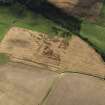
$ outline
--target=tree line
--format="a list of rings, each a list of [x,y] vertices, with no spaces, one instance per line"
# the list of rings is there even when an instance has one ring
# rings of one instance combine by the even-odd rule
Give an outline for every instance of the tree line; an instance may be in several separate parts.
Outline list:
[[[34,5],[40,5],[42,3],[48,1],[46,0],[0,0],[0,4],[15,4],[13,3],[19,2],[25,5],[33,4]]]

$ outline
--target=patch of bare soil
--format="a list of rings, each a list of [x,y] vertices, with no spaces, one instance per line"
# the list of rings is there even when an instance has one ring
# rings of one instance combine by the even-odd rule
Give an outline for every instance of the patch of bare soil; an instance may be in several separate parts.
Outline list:
[[[69,71],[87,73],[85,74],[99,75],[104,76],[105,74],[105,65],[100,56],[100,55],[97,54],[93,48],[92,48],[85,42],[78,37],[76,36],[72,36],[72,37],[68,42],[63,38],[58,37],[50,38],[45,34],[36,32],[34,32],[30,30],[14,27],[10,29],[1,43],[0,50],[0,52],[5,53],[6,53],[9,55],[10,55],[11,60],[15,62],[19,62],[28,64],[32,65],[36,65],[43,68],[43,67],[60,72],[64,72]]]
[[[86,17],[90,19],[97,19],[95,18],[99,15],[102,5],[102,0],[48,0],[48,1],[57,7],[62,9],[62,10],[68,14],[75,16],[79,16]]]

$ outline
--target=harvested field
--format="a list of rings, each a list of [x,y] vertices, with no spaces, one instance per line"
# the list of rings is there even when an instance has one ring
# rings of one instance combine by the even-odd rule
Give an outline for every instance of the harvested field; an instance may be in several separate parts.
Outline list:
[[[6,64],[2,65],[0,65],[0,105],[76,105],[105,105],[105,99],[104,101],[105,93],[105,65],[100,56],[96,53],[94,49],[92,48],[85,42],[78,37],[73,35],[69,41],[68,39],[68,41],[61,37],[57,37],[49,38],[48,35],[42,33],[34,32],[30,30],[14,27],[8,31],[8,32],[2,41],[0,45],[0,53],[4,53],[8,55],[9,56],[11,60]]]
[[[105,99],[104,101],[105,93],[105,81],[102,79],[91,76],[81,74],[77,73],[63,73],[59,74],[55,72],[50,71],[47,69],[41,69],[37,67],[33,66],[31,66],[19,63],[9,63],[5,65],[0,65],[0,105],[74,105],[72,104],[81,105],[105,105]]]
[[[68,14],[75,16],[79,16],[86,17],[91,19],[95,19],[100,13],[100,12],[102,5],[102,0],[48,0],[49,2],[61,9]]]
[[[105,90],[104,92],[105,86],[104,81],[102,81],[96,78],[90,77],[85,75],[71,74],[68,74],[64,75],[57,81],[56,82],[52,89],[52,90],[49,95],[43,103],[42,105],[105,105],[105,99],[104,101],[105,94]]]
[[[35,32],[34,32],[30,30],[14,27],[9,30],[9,31],[1,43],[0,53],[6,53],[10,56],[11,60],[15,62],[19,62],[27,64],[33,65],[44,68],[48,68],[51,70],[59,72],[79,72],[92,75],[104,76],[105,74],[105,65],[99,54],[97,54],[95,50],[92,48],[85,42],[78,37],[73,35],[71,39],[69,41],[65,41],[65,39],[60,37],[49,38],[46,34]]]
[[[45,70],[39,69],[41,68],[27,66],[27,65],[15,63],[11,63],[1,66],[0,67],[0,105],[39,105],[43,99],[46,95],[53,83],[53,82],[57,76],[57,74],[53,72]]]

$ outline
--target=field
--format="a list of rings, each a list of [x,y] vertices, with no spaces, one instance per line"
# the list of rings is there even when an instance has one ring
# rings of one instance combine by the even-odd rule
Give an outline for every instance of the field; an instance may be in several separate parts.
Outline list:
[[[105,19],[105,6],[104,4],[100,15],[95,22],[84,19],[68,16],[57,9],[52,12],[53,6],[49,9],[47,8],[48,11],[38,12],[33,11],[28,8],[24,7],[23,8],[21,4],[17,4],[12,7],[10,6],[0,6],[0,105],[105,105],[105,63],[100,55],[105,59]]]
[[[36,13],[34,13],[30,10],[26,9],[25,10],[23,14],[18,16],[17,13],[14,13],[14,10],[11,14],[11,9],[13,9],[13,7],[11,8],[8,6],[0,6],[0,40],[2,40],[5,34],[8,30],[9,29],[14,26],[21,27],[29,29],[40,32],[42,32],[46,33],[51,36],[56,35],[65,34],[65,32],[69,32],[70,35],[70,32],[80,36],[80,37],[86,41],[91,45],[104,57],[105,55],[105,30],[104,23],[105,19],[104,21],[105,13],[105,4],[103,4],[103,8],[102,8],[100,16],[98,17],[96,22],[91,22],[84,19],[80,22],[77,21],[73,23],[71,17],[69,21],[69,16],[66,20],[64,16],[64,18],[59,19],[57,19],[61,17],[56,17],[56,20],[52,19],[48,18],[45,17],[40,14]],[[60,22],[54,22],[57,20],[60,20]],[[74,19],[73,21],[75,21]],[[60,23],[62,24],[59,24]]]
[[[80,34],[79,34],[81,38],[82,38],[88,42],[89,42],[89,44],[93,46],[103,57],[105,60],[105,3],[103,3],[103,8],[101,10],[100,14],[95,22],[91,22],[87,21],[86,20],[82,22],[81,27]]]
[[[99,17],[97,19],[96,24],[101,26],[104,27],[105,27],[105,0],[103,0],[104,2],[103,1],[103,6],[100,13]]]
[[[16,12],[15,14],[14,11],[11,13],[12,10],[10,9],[13,9],[8,6],[0,6],[0,42],[4,37],[4,36],[9,29],[14,26],[21,27],[33,30],[35,31],[47,33],[49,36],[53,36],[57,34],[66,32],[67,31],[52,21],[46,18],[39,14],[34,13],[27,9],[26,8],[23,14],[18,16]],[[2,58],[2,55],[2,53],[0,56],[0,65],[2,62],[2,60],[4,64],[5,62],[3,60],[4,54]],[[57,27],[57,30],[54,30],[54,27]]]
[[[14,26],[16,26],[30,29],[36,31],[47,33],[50,35],[55,35],[56,33],[53,29],[53,27],[56,27],[61,29],[61,31],[64,31],[64,29],[55,23],[53,21],[49,20],[41,15],[36,13],[34,13],[30,11],[27,9],[25,10],[23,14],[18,16],[17,13],[12,12],[11,14],[11,9],[10,7],[0,6],[0,40],[2,39],[5,33],[6,31],[7,33],[7,30]]]
[[[0,105],[45,105],[70,105],[77,104],[78,101],[78,105],[99,105],[99,103],[103,103],[100,105],[104,105],[105,101],[104,99],[105,95],[105,82],[99,78],[94,77],[77,73],[63,73],[59,74],[54,72],[52,72],[47,69],[42,69],[35,67],[30,67],[30,66],[17,63],[9,63],[4,66],[0,66],[0,98]],[[72,104],[69,103],[73,102],[72,103]]]
[[[93,46],[100,54],[105,55],[105,28],[101,26],[97,25],[93,23],[87,22],[86,21],[82,23],[81,28],[80,34],[79,34],[81,38],[82,38],[86,41],[90,43],[89,44]]]

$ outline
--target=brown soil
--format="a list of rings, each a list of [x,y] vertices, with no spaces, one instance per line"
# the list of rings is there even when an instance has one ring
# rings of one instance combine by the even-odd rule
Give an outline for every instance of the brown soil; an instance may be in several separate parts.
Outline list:
[[[100,56],[100,55],[97,54],[93,48],[92,48],[85,42],[78,37],[76,36],[72,36],[72,37],[68,42],[63,38],[59,37],[55,37],[50,39],[47,35],[42,33],[34,32],[30,30],[20,28],[12,27],[6,35],[1,44],[0,52],[6,53],[10,55],[12,61],[25,63],[28,64],[32,65],[36,65],[43,68],[43,67],[60,72],[65,72],[69,71],[78,72],[95,75],[99,75],[104,76],[105,74],[105,65]]]
[[[65,12],[68,14],[76,16],[80,16],[89,18],[90,19],[97,19],[95,18],[99,15],[102,5],[102,0],[49,0],[49,2],[58,7],[59,8],[60,8]]]

